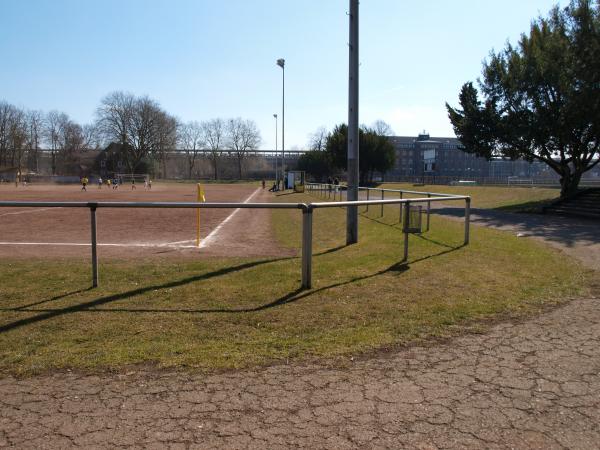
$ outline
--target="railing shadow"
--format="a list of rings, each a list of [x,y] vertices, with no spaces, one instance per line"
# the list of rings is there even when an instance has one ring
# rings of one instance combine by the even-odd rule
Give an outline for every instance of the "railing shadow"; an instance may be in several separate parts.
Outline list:
[[[25,312],[46,312],[44,314],[19,320],[11,323],[0,326],[0,333],[6,332],[16,328],[60,316],[66,314],[77,312],[134,296],[146,293],[150,291],[177,287],[194,282],[213,278],[221,276],[262,265],[295,258],[279,258],[267,260],[257,261],[242,264],[235,266],[223,268],[215,271],[170,282],[159,285],[148,286],[113,295],[103,297],[80,304],[58,309],[47,309],[39,310],[23,309],[28,307],[24,306],[16,308],[2,308],[0,311]],[[65,295],[38,302],[37,304],[47,303],[65,297]],[[83,292],[84,290],[76,292]]]
[[[184,285],[189,283],[219,276],[268,263],[291,259],[285,258],[248,263],[223,269],[213,272],[159,285],[155,285],[103,297],[80,304],[58,309],[23,309],[23,307],[1,310],[16,312],[39,312],[43,314],[9,323],[0,327],[0,333],[31,324],[67,314],[84,311],[92,313],[120,313],[124,312],[137,313],[186,313],[201,314],[218,313],[229,314],[258,312],[296,302],[307,297],[327,290],[349,285],[357,282],[366,280],[392,272],[401,274],[409,270],[411,265],[438,256],[458,250],[460,247],[449,249],[408,262],[403,261],[397,262],[386,268],[368,275],[356,277],[346,281],[331,284],[315,289],[309,290],[297,289],[282,296],[268,303],[249,308],[181,309],[115,308],[107,309],[90,309],[116,301],[124,299],[150,291],[170,288]]]
[[[21,306],[12,310],[16,311],[21,310],[35,306],[59,300],[70,296],[75,295],[89,291],[95,288],[91,287],[86,288],[66,293],[47,299],[26,305]],[[0,308],[0,312],[5,309]]]

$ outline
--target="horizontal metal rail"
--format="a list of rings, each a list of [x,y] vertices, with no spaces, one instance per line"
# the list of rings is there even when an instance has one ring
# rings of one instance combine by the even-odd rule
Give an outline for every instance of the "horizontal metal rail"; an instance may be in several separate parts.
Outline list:
[[[377,200],[349,201],[302,203],[223,203],[171,202],[51,202],[29,201],[0,201],[0,207],[88,208],[90,212],[90,220],[92,256],[92,287],[98,287],[97,226],[96,216],[98,208],[162,208],[207,209],[299,209],[303,211],[302,230],[302,287],[309,290],[312,285],[312,235],[313,221],[312,217],[314,209],[368,205],[398,204],[405,209],[403,229],[404,237],[404,262],[408,260],[408,218],[411,204],[418,203],[427,203],[428,219],[427,231],[429,228],[429,203],[437,201],[465,201],[465,221],[464,244],[469,244],[470,212],[470,196],[464,196],[454,195],[434,198],[387,199]]]
[[[307,207],[318,208],[329,208],[336,207],[357,206],[370,205],[395,204],[416,203],[441,202],[451,200],[466,200],[471,198],[468,196],[455,196],[450,198],[421,198],[399,199],[375,200],[343,201],[345,202],[321,202],[309,203]]]
[[[362,187],[357,188],[363,191],[393,192],[398,193],[412,194],[419,195],[428,195],[438,197],[449,197],[447,198],[461,197],[454,194],[418,191],[399,189],[380,188]],[[343,185],[338,185],[323,183],[307,183],[307,185],[316,187],[321,186],[331,189],[347,189],[347,186]]]
[[[303,203],[225,203],[195,202],[30,202],[0,201],[0,207],[58,207],[62,208],[66,207],[107,208],[180,208],[203,209],[235,209],[239,208],[252,209],[303,209],[307,205]]]

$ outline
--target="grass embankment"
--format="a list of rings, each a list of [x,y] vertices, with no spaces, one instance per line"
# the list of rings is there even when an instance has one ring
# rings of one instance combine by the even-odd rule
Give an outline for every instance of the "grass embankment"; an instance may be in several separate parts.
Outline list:
[[[386,207],[386,217],[378,218],[378,209],[360,220],[360,244],[344,248],[344,209],[316,210],[314,222],[314,290],[298,291],[301,270],[299,258],[267,261],[241,260],[158,261],[154,263],[108,262],[101,263],[101,288],[89,291],[90,269],[80,262],[0,261],[0,371],[21,374],[28,374],[67,368],[101,370],[148,363],[164,367],[195,367],[205,370],[253,366],[290,358],[346,356],[373,349],[452,335],[467,328],[477,329],[483,320],[503,315],[523,315],[582,292],[585,279],[581,269],[561,255],[536,243],[492,230],[473,227],[471,245],[461,248],[463,224],[432,217],[432,231],[410,239],[409,265],[401,265],[402,236],[397,225],[397,208]],[[274,211],[276,234],[283,244],[294,247],[299,244],[301,220],[300,211]],[[290,195],[279,197],[286,201],[306,201],[308,196]]]
[[[477,208],[499,208],[505,210],[520,210],[532,207],[539,207],[559,197],[560,193],[560,189],[531,187],[475,186],[458,186],[436,185],[415,186],[409,183],[382,183],[378,187],[393,189],[403,189],[407,190],[444,193],[448,193],[460,195],[469,195],[472,199],[472,207]]]

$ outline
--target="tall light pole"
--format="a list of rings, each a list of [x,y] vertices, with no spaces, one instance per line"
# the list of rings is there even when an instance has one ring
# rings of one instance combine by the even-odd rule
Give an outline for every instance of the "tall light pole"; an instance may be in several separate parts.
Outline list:
[[[282,68],[282,176],[285,184],[285,59],[281,58],[277,60],[277,65]],[[286,187],[284,183],[283,189],[285,190]]]
[[[359,0],[349,0],[350,7],[349,22],[349,92],[348,115],[348,145],[347,156],[348,178],[347,201],[358,201],[359,167]],[[351,206],[347,208],[347,219],[346,242],[347,246],[358,242],[358,206]]]
[[[275,172],[275,182],[278,187],[279,182],[278,165],[278,155],[277,151],[278,143],[278,115],[276,114],[272,114],[275,119]]]

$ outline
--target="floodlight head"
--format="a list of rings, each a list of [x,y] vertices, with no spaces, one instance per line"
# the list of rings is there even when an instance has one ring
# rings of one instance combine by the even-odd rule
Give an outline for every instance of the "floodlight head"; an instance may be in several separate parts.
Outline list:
[[[273,114],[273,116],[276,120],[278,117],[278,115],[277,114]]]
[[[284,68],[285,64],[285,59],[281,58],[277,60],[277,65],[281,67],[282,68]]]

